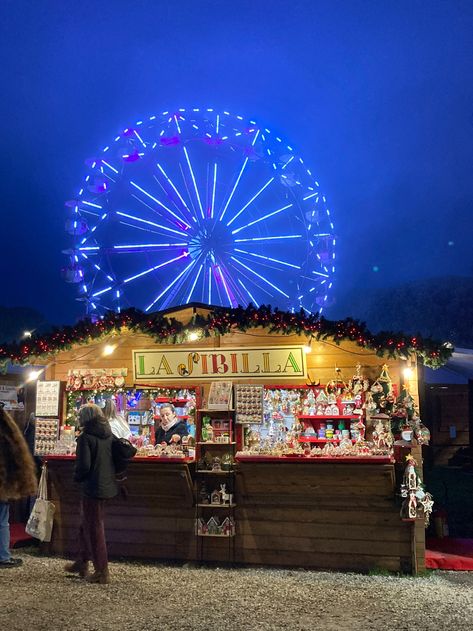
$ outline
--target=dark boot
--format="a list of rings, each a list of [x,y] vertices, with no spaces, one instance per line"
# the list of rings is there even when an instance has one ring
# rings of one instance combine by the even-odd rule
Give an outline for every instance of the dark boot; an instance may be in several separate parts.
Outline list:
[[[85,578],[88,576],[88,565],[89,565],[88,561],[74,561],[76,562],[71,562],[65,565],[64,568],[65,571],[71,573],[78,573],[80,577]]]
[[[108,584],[110,581],[108,568],[105,569],[100,571],[96,571],[85,579],[88,581],[89,583]]]

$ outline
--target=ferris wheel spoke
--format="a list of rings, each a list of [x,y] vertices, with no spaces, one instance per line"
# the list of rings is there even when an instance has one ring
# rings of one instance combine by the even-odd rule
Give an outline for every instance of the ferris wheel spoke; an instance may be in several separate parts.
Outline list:
[[[114,174],[118,175],[119,173],[119,171],[113,166],[109,163],[102,159],[100,161],[111,170]],[[105,176],[105,173],[104,174]]]
[[[175,213],[168,207],[159,200],[152,195],[130,179],[130,184],[135,188],[141,192],[169,213],[179,222],[179,227],[183,224],[188,228],[192,227],[182,218]]]
[[[112,286],[109,286],[105,288],[93,293],[92,296],[92,297],[96,297],[101,295],[111,290],[112,290]]]
[[[253,253],[242,249],[235,248],[235,251],[241,253],[260,259],[262,259],[280,264],[286,266],[297,269],[301,269],[301,266],[270,257]]]
[[[234,186],[226,202],[222,212],[219,219],[221,221],[224,216],[232,198],[237,188],[244,171],[249,160],[247,156],[244,161],[243,165],[238,175]],[[259,135],[260,130],[256,130],[256,132],[253,140],[250,146],[254,146],[255,143]]]
[[[154,266],[134,275],[123,280],[124,285],[125,284],[144,276],[156,270],[164,267],[172,263],[187,257],[187,253],[184,253],[179,256],[168,260],[155,266]]]
[[[196,275],[193,283],[186,300],[184,301],[187,305],[190,301],[192,294],[193,293],[199,278],[204,266],[203,262],[199,268],[197,275]]]
[[[212,195],[211,204],[211,208],[210,217],[212,218],[214,217],[215,197],[216,193],[217,171],[217,164],[216,162],[214,163],[213,176]]]
[[[238,278],[238,282],[248,295],[250,298],[253,304],[258,308],[260,306],[258,302],[251,293],[241,280],[242,279]]]
[[[194,265],[196,261],[192,260],[188,266],[165,288],[145,309],[147,313],[155,303],[166,293],[171,289],[188,270]]]
[[[182,225],[182,223],[178,224],[171,218],[163,214],[141,199],[136,195],[132,194],[131,197],[150,210],[156,215],[164,220],[168,221],[171,225],[175,226],[178,225],[183,228],[181,229],[186,229]],[[186,233],[180,232],[178,233],[180,234],[184,234]]]
[[[225,275],[224,275],[221,267],[217,266],[218,272],[219,270],[219,275],[225,291],[227,297],[229,302],[229,305],[232,307],[234,304],[234,302],[230,296],[229,289],[227,285],[227,283],[225,279]]]
[[[217,271],[224,288],[226,296],[227,296],[230,306],[233,306],[237,304],[235,297],[232,298],[230,294],[234,292],[231,292],[230,282],[231,276],[226,267],[223,261],[219,258],[218,264],[216,266]],[[218,275],[217,277],[217,283],[218,281]]]
[[[272,298],[274,297],[274,293],[269,290],[259,279],[254,276],[250,276],[246,271],[236,266],[233,262],[229,262],[229,266],[235,271],[235,277],[238,278],[242,277],[246,279],[250,284],[256,288],[261,292]]]
[[[148,220],[143,219],[120,211],[116,211],[116,214],[119,216],[125,217],[129,219],[155,227],[159,228],[163,230],[177,234],[180,236],[186,237],[187,236],[185,232],[179,231]],[[131,224],[126,224],[136,228],[139,226],[134,226]]]
[[[260,242],[276,240],[280,240],[293,239],[302,238],[304,235],[280,235],[282,236],[277,236],[257,237],[251,238],[235,239],[235,243],[252,242]]]
[[[191,215],[193,215],[183,198],[181,194],[173,182],[163,168],[158,162],[156,165],[168,183],[174,191],[178,197],[185,211]],[[182,208],[171,199],[176,206],[177,206],[181,212]],[[156,180],[159,184],[159,180],[154,176]]]
[[[291,156],[284,164],[281,168],[281,170],[284,170],[288,164],[289,164],[294,160],[295,156]]]
[[[266,278],[253,270],[240,261],[234,257],[230,257],[237,263],[242,266],[246,269],[252,274],[253,274],[262,280],[278,292],[287,298],[289,298],[289,296]]]
[[[186,288],[190,282],[190,277],[194,267],[190,267],[180,279],[176,285],[164,300],[160,306],[161,309],[166,307],[170,305],[172,301],[179,300],[179,304],[182,304],[183,297],[186,292]],[[199,259],[196,259],[192,262],[196,265]],[[181,296],[178,298],[176,297]]]
[[[200,210],[202,218],[204,219],[205,217],[197,185],[196,180],[194,173],[187,150],[187,149],[184,145],[183,149],[186,159],[190,173],[191,177],[193,183],[196,196]]]
[[[230,226],[252,202],[254,202],[265,189],[274,181],[274,177],[271,177],[257,193],[247,202],[227,224],[227,226]]]
[[[285,206],[278,209],[277,210],[267,214],[260,218],[232,231],[232,234],[236,234],[242,230],[246,228],[250,227],[258,223],[278,214],[294,206],[293,205],[292,203],[290,204]]]

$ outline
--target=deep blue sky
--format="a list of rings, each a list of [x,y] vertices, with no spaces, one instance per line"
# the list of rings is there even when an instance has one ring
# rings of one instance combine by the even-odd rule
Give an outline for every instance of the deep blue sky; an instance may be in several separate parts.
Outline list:
[[[84,160],[109,142],[124,125],[162,109],[210,105],[247,115],[283,134],[305,157],[330,201],[338,237],[338,274],[335,293],[339,306],[349,291],[438,275],[473,273],[473,5],[472,1],[419,1],[217,0],[39,1],[1,0],[0,11],[1,100],[0,112],[2,148],[0,168],[2,241],[0,263],[3,291],[0,304],[34,306],[56,323],[72,322],[82,306],[75,301],[75,288],[62,282],[58,271],[66,262],[61,250],[70,244],[64,230],[64,201],[74,196],[84,174]]]

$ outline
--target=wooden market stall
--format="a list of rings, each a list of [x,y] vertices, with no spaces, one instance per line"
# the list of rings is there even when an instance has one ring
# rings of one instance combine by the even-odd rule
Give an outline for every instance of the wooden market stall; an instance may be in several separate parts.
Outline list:
[[[423,519],[401,520],[399,486],[403,467],[387,456],[341,458],[270,457],[239,457],[231,472],[233,493],[228,507],[234,523],[230,536],[201,536],[196,524],[207,507],[199,502],[199,474],[223,476],[222,471],[199,471],[199,449],[205,452],[205,446],[197,448],[197,464],[188,459],[137,458],[129,464],[127,500],[117,496],[107,508],[107,539],[110,555],[139,558],[215,561],[366,571],[377,568],[414,573],[424,568],[425,544]],[[365,332],[338,328],[317,340],[320,330],[311,329],[310,353],[302,352],[308,341],[308,330],[298,326],[298,317],[291,314],[271,318],[257,310],[245,315],[237,310],[213,310],[200,304],[149,316],[150,332],[126,319],[108,327],[102,320],[74,332],[82,338],[76,342],[64,335],[59,348],[49,352],[44,381],[71,382],[71,371],[116,370],[125,377],[122,389],[158,386],[171,388],[200,387],[202,412],[197,411],[198,424],[202,420],[211,382],[225,379],[237,384],[260,384],[269,387],[313,387],[333,381],[336,375],[349,378],[360,364],[364,376],[375,382],[384,364],[399,393],[404,380],[403,369],[410,364],[409,390],[416,401],[418,390],[415,354],[407,353],[405,359],[382,357],[360,337]],[[73,456],[48,456],[51,499],[57,506],[50,552],[70,555],[74,550],[78,494],[72,483]],[[413,442],[410,450],[421,463],[420,447]],[[65,419],[67,397],[63,398],[60,416]],[[104,355],[105,344],[114,347],[114,353]],[[241,444],[243,433],[236,425],[235,435]],[[204,321],[209,337],[198,330]],[[214,316],[210,323],[200,318]],[[189,334],[199,338],[191,341]]]

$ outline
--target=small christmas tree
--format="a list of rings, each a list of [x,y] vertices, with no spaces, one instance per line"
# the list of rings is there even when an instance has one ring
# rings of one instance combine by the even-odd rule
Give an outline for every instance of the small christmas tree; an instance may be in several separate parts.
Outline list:
[[[388,366],[384,363],[380,374],[371,387],[370,391],[373,411],[391,414],[395,400],[391,378],[388,371]]]
[[[401,497],[404,498],[402,504],[400,514],[403,519],[413,520],[419,517],[424,517],[426,527],[428,526],[433,505],[433,500],[431,494],[425,491],[425,488],[416,468],[417,463],[411,454],[405,457],[407,462],[401,486]]]

